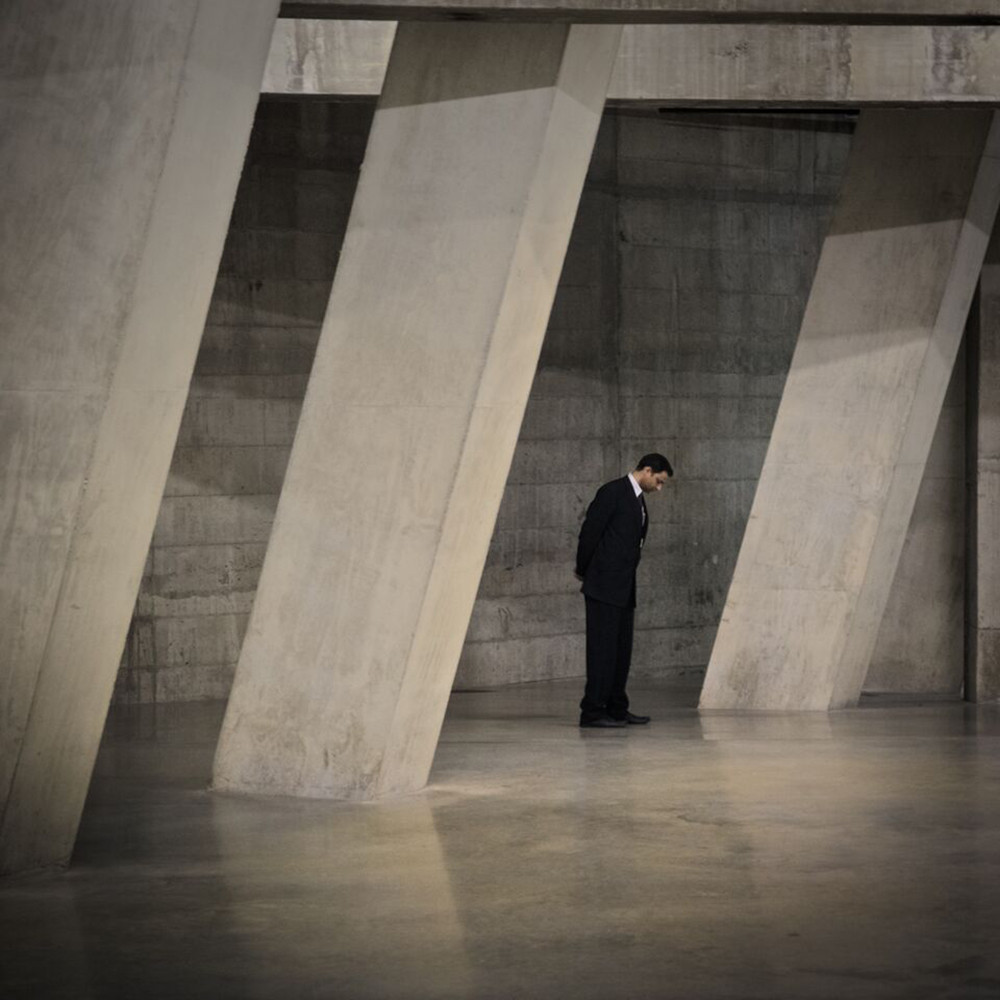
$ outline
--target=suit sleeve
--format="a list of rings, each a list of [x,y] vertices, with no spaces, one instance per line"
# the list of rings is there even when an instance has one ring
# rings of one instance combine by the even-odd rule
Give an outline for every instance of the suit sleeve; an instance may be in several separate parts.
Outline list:
[[[597,493],[588,508],[579,535],[576,562],[576,572],[580,577],[584,576],[601,538],[615,510],[615,501],[611,490],[603,486]]]

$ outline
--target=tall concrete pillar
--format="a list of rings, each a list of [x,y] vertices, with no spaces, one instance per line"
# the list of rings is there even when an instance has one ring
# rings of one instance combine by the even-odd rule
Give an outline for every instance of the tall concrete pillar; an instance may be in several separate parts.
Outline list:
[[[97,0],[92,3],[9,1],[0,15],[0,410],[0,645],[5,653],[0,680],[0,872],[14,872],[69,859],[178,428],[240,172],[277,8],[277,0]]]
[[[824,245],[702,693],[701,708],[828,709],[856,704],[875,642],[1000,197],[1000,126],[991,111],[862,111],[839,204]]]
[[[355,200],[215,761],[215,786],[222,790],[360,799],[420,788],[427,778],[592,149],[621,32],[615,27],[534,24],[405,23],[398,29]]]
[[[971,476],[974,489],[970,506],[970,538],[968,590],[966,699],[979,702],[1000,700],[1000,226],[996,226],[981,276],[978,314],[970,325],[970,384],[969,401],[972,432],[969,439]]]

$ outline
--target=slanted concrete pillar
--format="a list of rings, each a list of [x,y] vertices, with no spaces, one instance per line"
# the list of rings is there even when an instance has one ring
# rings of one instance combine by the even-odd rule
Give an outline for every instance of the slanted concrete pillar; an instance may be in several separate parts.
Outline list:
[[[971,408],[970,463],[974,491],[971,498],[970,511],[969,591],[967,630],[966,699],[980,702],[1000,700],[1000,226],[996,226],[982,272],[977,314],[972,324],[969,404]]]
[[[71,851],[177,432],[249,135],[277,6],[276,0],[103,0],[82,4],[8,0],[0,17],[0,467],[0,649],[0,873],[67,861]]]
[[[361,799],[420,788],[427,778],[589,160],[619,39],[617,27],[536,24],[407,23],[397,32],[264,565],[216,757],[214,786],[223,790]]]
[[[967,351],[959,349],[930,450],[863,687],[865,693],[898,694],[961,698],[965,677],[968,473],[966,439]]]
[[[905,536],[1000,196],[1000,130],[991,111],[887,111],[862,111],[840,200],[822,253],[703,689],[701,708],[826,709],[855,704],[859,696]]]

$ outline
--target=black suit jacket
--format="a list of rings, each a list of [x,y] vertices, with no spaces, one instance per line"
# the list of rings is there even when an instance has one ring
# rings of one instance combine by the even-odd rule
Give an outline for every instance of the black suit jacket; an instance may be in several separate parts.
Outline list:
[[[601,486],[588,508],[579,536],[575,571],[583,578],[582,592],[585,596],[620,607],[635,607],[635,576],[648,523],[643,524],[641,496],[637,497],[627,476]]]

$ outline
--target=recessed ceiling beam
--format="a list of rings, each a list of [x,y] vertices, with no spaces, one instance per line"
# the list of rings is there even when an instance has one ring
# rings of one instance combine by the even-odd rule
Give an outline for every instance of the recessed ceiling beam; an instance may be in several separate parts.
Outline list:
[[[687,24],[625,26],[609,90],[609,101],[619,104],[652,104],[665,107],[857,107],[875,105],[1000,105],[1000,32],[972,27]],[[262,88],[264,93],[280,95],[354,97],[379,95],[395,29],[394,22],[308,20],[278,20]]]

